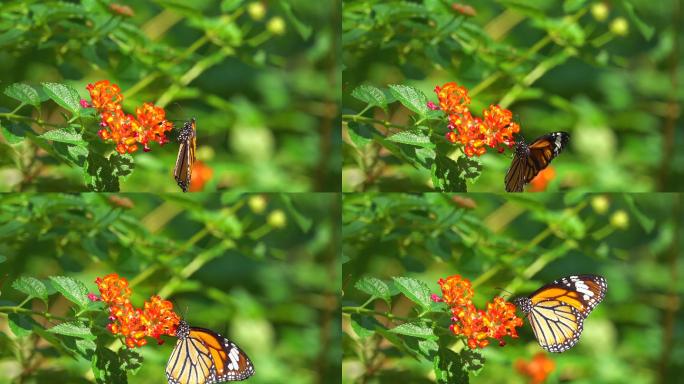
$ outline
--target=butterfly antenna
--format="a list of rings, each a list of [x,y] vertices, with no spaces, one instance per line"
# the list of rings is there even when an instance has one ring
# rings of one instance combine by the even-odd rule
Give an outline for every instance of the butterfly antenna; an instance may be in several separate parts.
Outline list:
[[[496,287],[496,289],[506,292],[508,295],[505,296],[511,296],[514,294],[502,288],[498,287]],[[503,298],[503,295],[502,296]]]

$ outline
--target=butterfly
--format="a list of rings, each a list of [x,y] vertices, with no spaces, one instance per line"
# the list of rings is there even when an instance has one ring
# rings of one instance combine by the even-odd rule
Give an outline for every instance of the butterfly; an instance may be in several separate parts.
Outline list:
[[[565,132],[554,132],[541,136],[528,145],[524,140],[520,140],[517,144],[514,158],[512,164],[505,177],[505,188],[507,192],[522,192],[525,184],[529,183],[541,170],[545,169],[552,160],[562,151],[569,141],[569,134]]]
[[[191,181],[192,172],[192,168],[195,161],[196,139],[196,120],[194,118],[184,123],[183,127],[180,131],[178,138],[180,145],[174,170],[174,176],[177,183],[183,192],[187,192]]]
[[[578,341],[583,329],[583,321],[594,308],[604,299],[607,288],[607,282],[602,276],[594,275],[578,275],[564,277],[542,287],[527,297],[519,297],[513,300],[515,304],[527,317],[536,338],[542,348],[550,352],[563,352],[574,346]]]
[[[172,352],[166,367],[166,375],[169,384],[207,384],[243,380],[255,374],[253,364],[247,356],[236,344],[217,333],[207,329],[189,326],[187,322],[181,320],[176,331],[177,342]]]

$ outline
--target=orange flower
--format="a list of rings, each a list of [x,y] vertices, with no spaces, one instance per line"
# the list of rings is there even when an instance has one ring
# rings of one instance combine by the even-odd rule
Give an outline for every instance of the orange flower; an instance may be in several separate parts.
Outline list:
[[[438,96],[440,108],[447,114],[460,114],[468,111],[468,104],[470,104],[471,100],[467,93],[467,88],[459,86],[454,82],[450,82],[443,85],[442,87],[436,86],[435,91]]]
[[[135,152],[138,148],[138,144],[142,144],[145,151],[150,151],[149,142],[154,141],[162,145],[169,140],[164,134],[173,128],[173,124],[165,119],[165,110],[150,103],[145,103],[140,107],[136,108],[136,116],[125,114],[122,107],[123,97],[117,84],[112,84],[107,80],[103,80],[89,85],[85,88],[90,92],[93,107],[97,109],[100,114],[101,120],[100,124],[103,128],[98,131],[99,136],[106,141],[111,141],[115,143],[117,152],[122,154]]]
[[[548,376],[555,368],[555,364],[553,360],[549,359],[547,355],[543,352],[538,352],[529,363],[522,359],[518,359],[515,364],[517,371],[522,374],[529,377],[529,383],[534,384],[541,384],[546,380]]]
[[[552,166],[548,166],[548,167],[539,172],[531,181],[529,190],[533,192],[541,192],[545,191],[549,183],[555,178],[556,174],[555,170]]]
[[[122,103],[124,97],[120,94],[121,90],[117,84],[111,84],[109,80],[102,80],[92,84],[88,84],[86,87],[90,94],[93,106],[100,111],[119,109],[121,108],[120,104]]]
[[[487,303],[486,311],[478,310],[472,302],[473,292],[472,285],[468,279],[462,279],[460,275],[438,280],[442,291],[442,297],[433,294],[432,299],[439,302],[445,302],[450,308],[452,315],[452,324],[449,329],[456,335],[462,335],[466,337],[468,346],[472,349],[483,348],[489,344],[489,338],[497,339],[501,346],[506,345],[502,338],[507,335],[518,338],[516,327],[522,326],[522,319],[517,317],[515,304],[506,302],[502,297],[496,297],[493,302]]]
[[[200,161],[194,161],[192,169],[192,177],[190,186],[189,190],[192,192],[198,192],[203,190],[206,183],[212,178],[213,174],[213,169]]]
[[[154,105],[150,103],[144,103],[142,107],[136,108],[137,119],[141,127],[147,128],[141,130],[138,140],[143,145],[146,152],[150,150],[148,145],[149,141],[154,141],[161,145],[165,144],[168,140],[164,133],[173,129],[173,124],[165,119],[165,112],[163,108]]]
[[[113,273],[102,278],[98,277],[95,281],[100,292],[100,298],[90,293],[88,297],[94,301],[102,301],[109,306],[110,322],[107,327],[110,332],[124,336],[126,345],[130,348],[144,346],[147,342],[146,337],[151,337],[157,339],[158,343],[162,343],[161,335],[175,335],[175,331],[181,318],[173,311],[173,303],[163,300],[158,296],[153,296],[150,301],[144,303],[143,309],[133,307],[130,300],[132,292],[128,285],[128,281],[117,274]]]
[[[496,104],[483,111],[483,118],[473,117],[468,106],[471,100],[465,88],[459,86],[455,83],[451,82],[441,87],[437,86],[435,90],[438,96],[440,107],[448,116],[449,122],[446,139],[453,143],[461,143],[464,147],[464,153],[470,157],[475,155],[480,156],[486,152],[487,147],[496,148],[499,152],[503,152],[506,146],[511,147],[515,146],[514,134],[520,131],[520,126],[512,121],[512,114],[509,110],[503,109]]]

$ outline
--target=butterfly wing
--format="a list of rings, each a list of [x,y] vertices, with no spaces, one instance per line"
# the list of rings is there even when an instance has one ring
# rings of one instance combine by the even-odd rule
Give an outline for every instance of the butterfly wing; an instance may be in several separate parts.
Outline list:
[[[507,173],[505,179],[506,192],[521,192],[525,184],[529,183],[540,171],[546,168],[549,164],[565,147],[569,140],[569,134],[565,132],[554,132],[541,136],[528,145],[523,142],[518,143],[512,164]]]
[[[513,160],[512,164],[507,173],[505,177],[505,187],[507,192],[522,192],[525,184],[524,179],[525,181],[524,173],[528,172],[526,164],[526,156],[520,156],[517,152]]]
[[[544,286],[529,296],[531,307],[527,316],[536,337],[541,347],[550,352],[562,352],[574,346],[578,341],[583,329],[583,321],[588,315],[604,298],[607,288],[607,284],[605,278],[595,275],[576,275],[562,278]]]
[[[187,192],[191,181],[192,169],[195,160],[196,140],[196,123],[194,118],[185,123],[179,135],[178,139],[180,144],[177,158],[174,170],[174,177],[177,183],[183,192]]]
[[[210,330],[202,328],[190,327],[187,336],[180,337],[171,355],[166,369],[166,373],[169,384],[194,384],[217,383],[228,381],[237,381],[246,379],[254,374],[254,368],[252,362],[242,350],[233,342]]]

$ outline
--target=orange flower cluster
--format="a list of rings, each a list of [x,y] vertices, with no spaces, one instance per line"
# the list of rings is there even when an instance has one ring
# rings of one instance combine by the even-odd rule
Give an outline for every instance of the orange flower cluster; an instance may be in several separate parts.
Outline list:
[[[143,309],[133,307],[130,301],[131,291],[128,285],[128,281],[117,274],[113,273],[101,278],[97,278],[95,282],[100,292],[100,298],[93,294],[89,294],[89,298],[94,301],[102,301],[108,305],[110,313],[108,330],[114,334],[119,334],[125,337],[125,343],[129,348],[140,347],[147,344],[146,337],[156,338],[159,344],[163,343],[160,335],[175,335],[176,328],[180,322],[180,318],[173,310],[173,304],[155,295],[148,301],[144,303]]]
[[[521,327],[523,323],[521,318],[516,317],[516,308],[514,304],[507,302],[502,297],[496,297],[493,302],[487,303],[486,310],[478,310],[472,302],[473,292],[471,282],[467,279],[463,279],[459,274],[438,281],[442,292],[442,297],[433,294],[432,299],[437,302],[445,302],[451,309],[453,324],[449,327],[454,334],[466,336],[468,346],[472,349],[483,348],[489,344],[489,338],[497,339],[501,346],[506,345],[502,338],[507,335],[518,338],[516,327]]]
[[[459,142],[464,145],[465,154],[470,157],[474,155],[480,156],[485,153],[488,147],[497,149],[499,153],[503,152],[507,145],[510,149],[515,145],[514,134],[520,131],[520,126],[512,121],[512,112],[493,104],[487,109],[483,111],[483,118],[473,117],[469,109],[470,98],[465,87],[458,86],[454,81],[435,88],[439,101],[440,109],[448,115],[449,121],[449,130],[446,134],[446,139],[453,143]]]
[[[515,366],[518,372],[530,378],[529,383],[534,384],[539,384],[543,383],[555,368],[555,364],[553,360],[549,359],[547,355],[543,352],[538,352],[529,363],[521,359],[516,361]]]
[[[92,84],[88,84],[86,88],[90,94],[93,107],[97,109],[100,114],[101,120],[100,124],[103,128],[98,133],[103,140],[116,142],[116,151],[122,154],[136,152],[139,144],[143,144],[144,151],[150,151],[149,142],[154,141],[162,145],[168,141],[164,133],[173,129],[173,124],[165,119],[165,110],[150,103],[145,103],[140,107],[136,108],[136,116],[124,113],[122,106],[123,98],[120,87],[107,80],[102,80]]]

